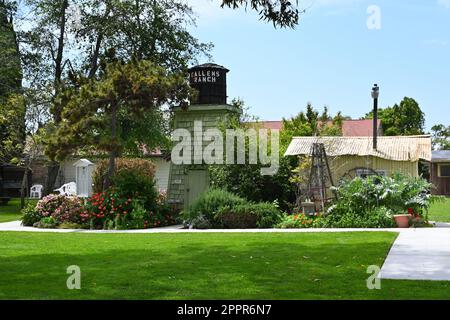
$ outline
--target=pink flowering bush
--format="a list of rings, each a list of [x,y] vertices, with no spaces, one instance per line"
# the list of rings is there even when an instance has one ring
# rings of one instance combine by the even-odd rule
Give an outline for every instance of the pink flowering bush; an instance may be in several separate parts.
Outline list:
[[[36,219],[40,217],[40,221],[51,218],[55,225],[57,227],[63,224],[70,224],[77,227],[82,227],[85,222],[82,217],[84,206],[83,201],[77,197],[67,197],[67,196],[51,194],[40,200],[35,207]],[[35,225],[39,227],[39,224]]]
[[[61,204],[55,210],[51,215],[57,224],[67,223],[71,223],[80,224],[84,221],[83,220],[81,215],[84,209],[83,201],[77,197],[65,197]]]
[[[36,209],[39,215],[43,217],[48,217],[52,215],[56,210],[58,208],[62,205],[66,198],[66,197],[62,195],[51,194],[47,196],[46,196],[37,203]]]

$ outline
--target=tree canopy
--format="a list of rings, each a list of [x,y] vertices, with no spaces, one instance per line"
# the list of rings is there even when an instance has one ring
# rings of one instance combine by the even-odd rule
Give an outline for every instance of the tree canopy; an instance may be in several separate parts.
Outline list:
[[[24,100],[22,94],[22,72],[16,34],[13,25],[13,18],[16,8],[13,2],[2,0],[0,3],[0,163],[5,162],[18,162],[23,150],[25,137],[25,109]]]
[[[299,23],[299,17],[302,12],[297,8],[296,3],[298,6],[298,0],[293,2],[288,0],[222,0],[222,7],[227,7],[235,9],[242,7],[249,7],[253,10],[257,11],[261,20],[273,23],[275,27],[288,27],[293,28]]]
[[[179,0],[24,0],[19,7],[21,12],[17,27],[18,40],[27,88],[29,102],[35,104],[33,110],[41,109],[46,116],[41,118],[40,125],[50,140],[60,127],[69,100],[67,92],[75,92],[89,80],[103,80],[108,65],[115,61],[119,60],[127,64],[134,60],[148,60],[172,73],[185,72],[188,66],[204,55],[208,58],[212,44],[199,42],[187,29],[195,24],[195,15],[186,1]],[[139,118],[131,118],[119,111],[118,121],[135,130],[119,133],[128,136],[138,136],[137,131],[157,137],[162,135],[161,112],[147,112]],[[47,193],[53,188],[59,169],[59,162],[49,162],[48,179],[45,184]],[[58,158],[50,146],[47,155],[58,159],[63,153],[59,153]],[[54,141],[43,141],[53,146]]]
[[[412,98],[406,97],[399,104],[395,104],[394,106],[383,109],[379,109],[378,116],[382,121],[383,129],[385,136],[410,135],[419,135],[424,133],[425,115],[422,111],[417,101]],[[373,119],[373,110],[364,117],[366,119]]]
[[[450,150],[450,125],[446,126],[442,124],[440,124],[432,127],[431,132],[432,130],[432,142],[433,150]]]
[[[147,60],[132,60],[126,63],[121,61],[109,63],[104,71],[102,79],[87,79],[80,88],[65,91],[61,96],[64,106],[61,122],[49,139],[48,154],[53,159],[62,160],[80,148],[89,148],[97,153],[108,153],[110,158],[110,169],[108,179],[114,174],[115,160],[123,151],[126,146],[132,144],[140,146],[147,143],[150,136],[138,134],[132,134],[134,123],[138,123],[152,112],[156,113],[162,106],[178,105],[183,104],[190,96],[192,92],[182,72],[173,73]],[[110,185],[108,180],[105,184],[105,189]],[[146,125],[151,127],[152,123]]]
[[[312,136],[316,135],[329,136],[337,136],[342,135],[342,126],[344,118],[341,112],[339,112],[333,117],[330,116],[326,106],[321,114],[316,110],[313,107],[310,103],[308,103],[305,111],[302,111],[295,116],[288,119],[283,119],[283,129],[280,136],[281,142],[280,150],[284,153],[294,136]]]

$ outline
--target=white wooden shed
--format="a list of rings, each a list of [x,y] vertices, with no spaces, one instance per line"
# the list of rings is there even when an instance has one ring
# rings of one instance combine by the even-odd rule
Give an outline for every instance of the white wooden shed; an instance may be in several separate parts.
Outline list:
[[[80,197],[90,197],[92,194],[92,177],[94,169],[94,163],[86,159],[80,159],[73,164],[75,168],[76,172],[76,176],[77,194]]]

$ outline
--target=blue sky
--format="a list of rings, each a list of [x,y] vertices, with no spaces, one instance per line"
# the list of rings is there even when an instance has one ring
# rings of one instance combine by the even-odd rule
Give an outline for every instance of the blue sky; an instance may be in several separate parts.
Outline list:
[[[426,129],[437,123],[450,124],[450,0],[299,0],[301,8],[307,8],[296,29],[274,29],[272,25],[258,20],[258,16],[252,11],[220,9],[221,0],[189,0],[198,14],[197,27],[191,31],[201,40],[214,43],[213,61],[229,68],[228,85],[228,98],[241,97],[250,108],[250,112],[264,120],[277,120],[297,114],[310,102],[319,110],[326,104],[333,114],[340,110],[346,115],[357,119],[373,108],[369,90],[375,82],[381,86],[380,106],[384,107],[400,102],[405,95],[417,99],[426,115]],[[370,5],[377,5],[381,11],[381,30],[370,30],[367,26],[368,15],[367,10]]]

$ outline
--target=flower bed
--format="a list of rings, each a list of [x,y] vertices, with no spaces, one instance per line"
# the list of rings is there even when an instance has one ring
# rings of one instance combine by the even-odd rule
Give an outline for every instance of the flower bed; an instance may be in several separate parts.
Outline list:
[[[428,225],[428,210],[433,201],[431,194],[431,184],[421,178],[415,178],[400,174],[395,174],[390,177],[381,177],[375,176],[364,179],[358,178],[348,181],[344,181],[335,189],[338,199],[328,208],[324,214],[309,219],[300,213],[284,217],[283,221],[276,226],[280,228],[389,228],[396,227],[394,216],[400,214],[408,214],[410,218],[410,226],[420,227]]]
[[[171,208],[166,202],[166,197],[164,193],[159,194],[155,210],[151,211],[146,209],[144,201],[139,198],[128,198],[121,196],[119,192],[115,189],[110,189],[104,192],[95,194],[90,199],[83,199],[76,197],[69,197],[58,195],[50,195],[45,197],[35,205],[28,205],[22,212],[23,215],[22,220],[23,225],[41,228],[97,229],[113,229],[117,230],[132,229],[144,229],[176,224],[176,216]]]

